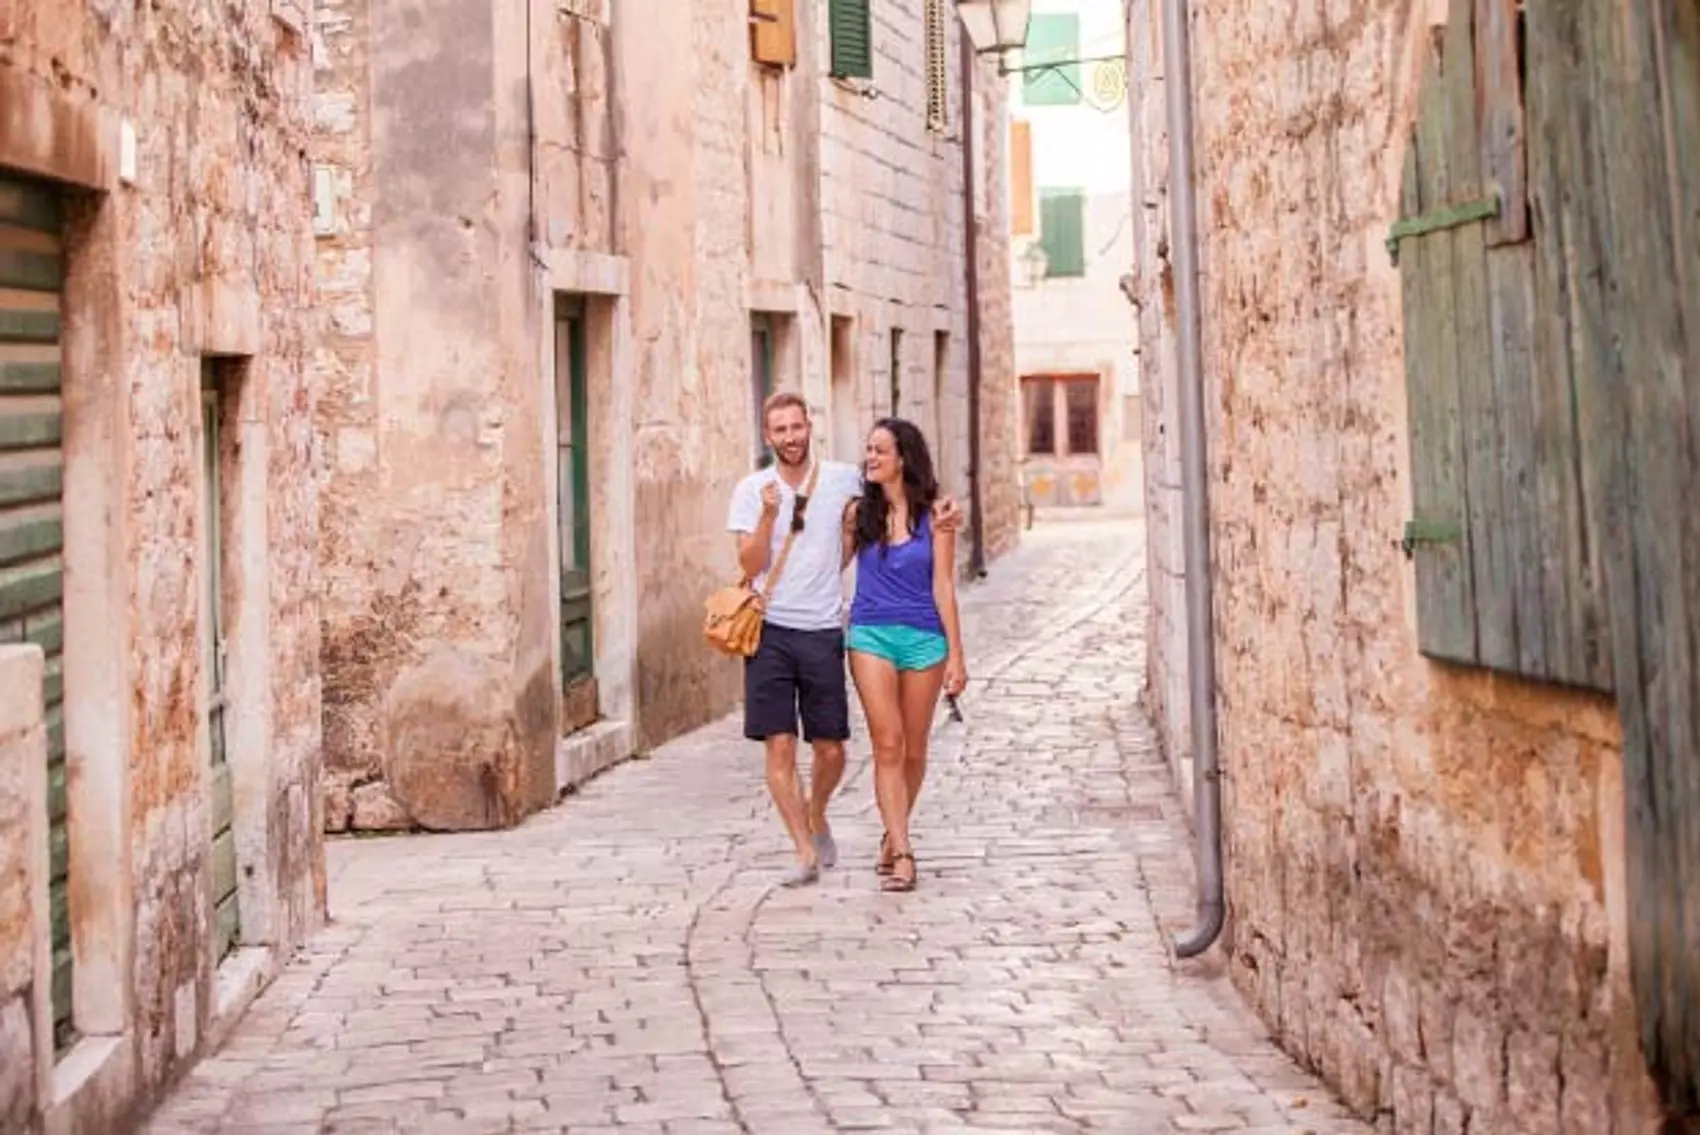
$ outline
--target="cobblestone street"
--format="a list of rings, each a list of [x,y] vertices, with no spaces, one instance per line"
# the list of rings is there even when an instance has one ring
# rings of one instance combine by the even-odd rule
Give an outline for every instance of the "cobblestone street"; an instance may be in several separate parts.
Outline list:
[[[871,865],[880,830],[864,750],[857,750],[834,814],[842,859],[817,888],[775,889],[789,856],[764,791],[759,754],[725,721],[603,775],[557,807],[509,833],[337,842],[330,849],[333,922],[262,996],[220,1052],[194,1069],[145,1128],[153,1132],[588,1132],[799,1135],[838,1131],[1364,1132],[1275,1047],[1209,964],[1175,966],[1164,953],[1161,931],[1189,923],[1193,900],[1187,835],[1168,778],[1140,717],[1143,546],[1137,525],[1107,522],[1041,525],[964,600],[971,676],[963,723],[942,722],[915,829],[920,888],[910,895],[880,894]]]

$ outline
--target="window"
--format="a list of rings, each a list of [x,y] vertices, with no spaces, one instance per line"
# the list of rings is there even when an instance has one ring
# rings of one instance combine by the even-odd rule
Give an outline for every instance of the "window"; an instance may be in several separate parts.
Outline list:
[[[840,78],[873,78],[870,0],[829,0],[828,15],[831,46],[830,75]]]
[[[1046,276],[1050,278],[1077,278],[1085,275],[1084,227],[1084,193],[1077,189],[1044,189],[1040,195],[1040,240],[1046,259]]]
[[[1610,111],[1591,121],[1586,98],[1565,97],[1523,105],[1524,66],[1532,89],[1567,90],[1588,78],[1567,73],[1549,46],[1522,48],[1554,33],[1531,16],[1527,30],[1514,0],[1454,9],[1454,22],[1426,57],[1416,125],[1407,136],[1403,193],[1388,244],[1402,281],[1412,504],[1398,537],[1413,566],[1418,649],[1427,657],[1606,692],[1616,685],[1608,596],[1598,543],[1601,516],[1611,511],[1590,482],[1590,431],[1608,432],[1597,418],[1640,396],[1617,362],[1633,370],[1642,345],[1629,323],[1616,323],[1606,298],[1637,272],[1617,277],[1592,220],[1619,191],[1623,202],[1657,199],[1664,189],[1637,198],[1636,176],[1666,177],[1664,165],[1624,160],[1625,181],[1600,181],[1589,163],[1571,164],[1601,121],[1630,132],[1640,128]],[[1669,220],[1655,214],[1637,220],[1649,249],[1670,238]],[[1643,154],[1619,138],[1612,153]],[[1622,297],[1649,295],[1627,285]]]
[[[1054,389],[1050,381],[1045,379],[1024,379],[1022,386],[1026,425],[1026,452],[1032,455],[1054,455],[1057,451]]]
[[[1081,101],[1081,69],[1078,62],[1068,62],[1079,58],[1079,16],[1072,13],[1035,13],[1031,17],[1022,65],[1029,67],[1044,64],[1058,64],[1026,72],[1023,77],[1023,101],[1029,106],[1074,105]]]
[[[751,377],[753,456],[757,466],[763,466],[772,460],[772,454],[766,438],[763,411],[767,398],[774,392],[774,340],[773,329],[767,314],[752,315],[752,364]]]
[[[1085,457],[1098,455],[1100,426],[1098,401],[1099,377],[1092,374],[1024,375],[1022,382],[1026,451],[1028,456]]]
[[[795,62],[795,0],[750,0],[751,56],[756,62],[777,67],[791,67]]]
[[[948,85],[946,0],[925,0],[925,67],[927,123],[929,129],[937,133],[945,132],[948,125]]]
[[[1031,124],[1025,121],[1013,121],[1010,130],[1010,176],[1011,234],[1015,236],[1031,236],[1035,229],[1032,137]]]
[[[1098,430],[1097,379],[1073,379],[1062,384],[1065,404],[1068,452],[1076,455],[1098,453]]]

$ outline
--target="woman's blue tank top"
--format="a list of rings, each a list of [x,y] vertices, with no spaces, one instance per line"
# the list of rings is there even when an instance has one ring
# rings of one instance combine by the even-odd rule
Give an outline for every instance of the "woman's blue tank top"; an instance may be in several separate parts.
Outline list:
[[[943,635],[944,630],[933,592],[934,559],[930,515],[923,514],[920,523],[909,540],[901,544],[865,546],[858,552],[856,590],[851,609],[851,624],[855,626],[902,626]]]

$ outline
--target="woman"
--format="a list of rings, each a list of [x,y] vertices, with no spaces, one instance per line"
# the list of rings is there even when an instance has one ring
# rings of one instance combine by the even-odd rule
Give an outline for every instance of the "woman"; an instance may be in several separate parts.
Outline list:
[[[967,683],[955,589],[955,532],[935,528],[939,488],[921,430],[905,420],[887,417],[876,424],[865,443],[865,494],[846,509],[844,529],[845,559],[857,558],[856,586],[847,641],[852,676],[864,707],[874,751],[876,793],[885,828],[878,867],[886,891],[912,891],[916,884],[916,866],[909,834],[909,819],[924,778],[930,732],[941,687],[954,698]]]

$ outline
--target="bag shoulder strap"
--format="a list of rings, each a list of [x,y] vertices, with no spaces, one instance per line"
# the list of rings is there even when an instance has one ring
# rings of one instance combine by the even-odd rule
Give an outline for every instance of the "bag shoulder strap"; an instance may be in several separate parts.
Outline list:
[[[794,525],[782,545],[780,552],[768,573],[762,593],[764,600],[773,594],[799,531]],[[818,481],[820,464],[817,458],[802,493],[806,497],[812,497]]]

